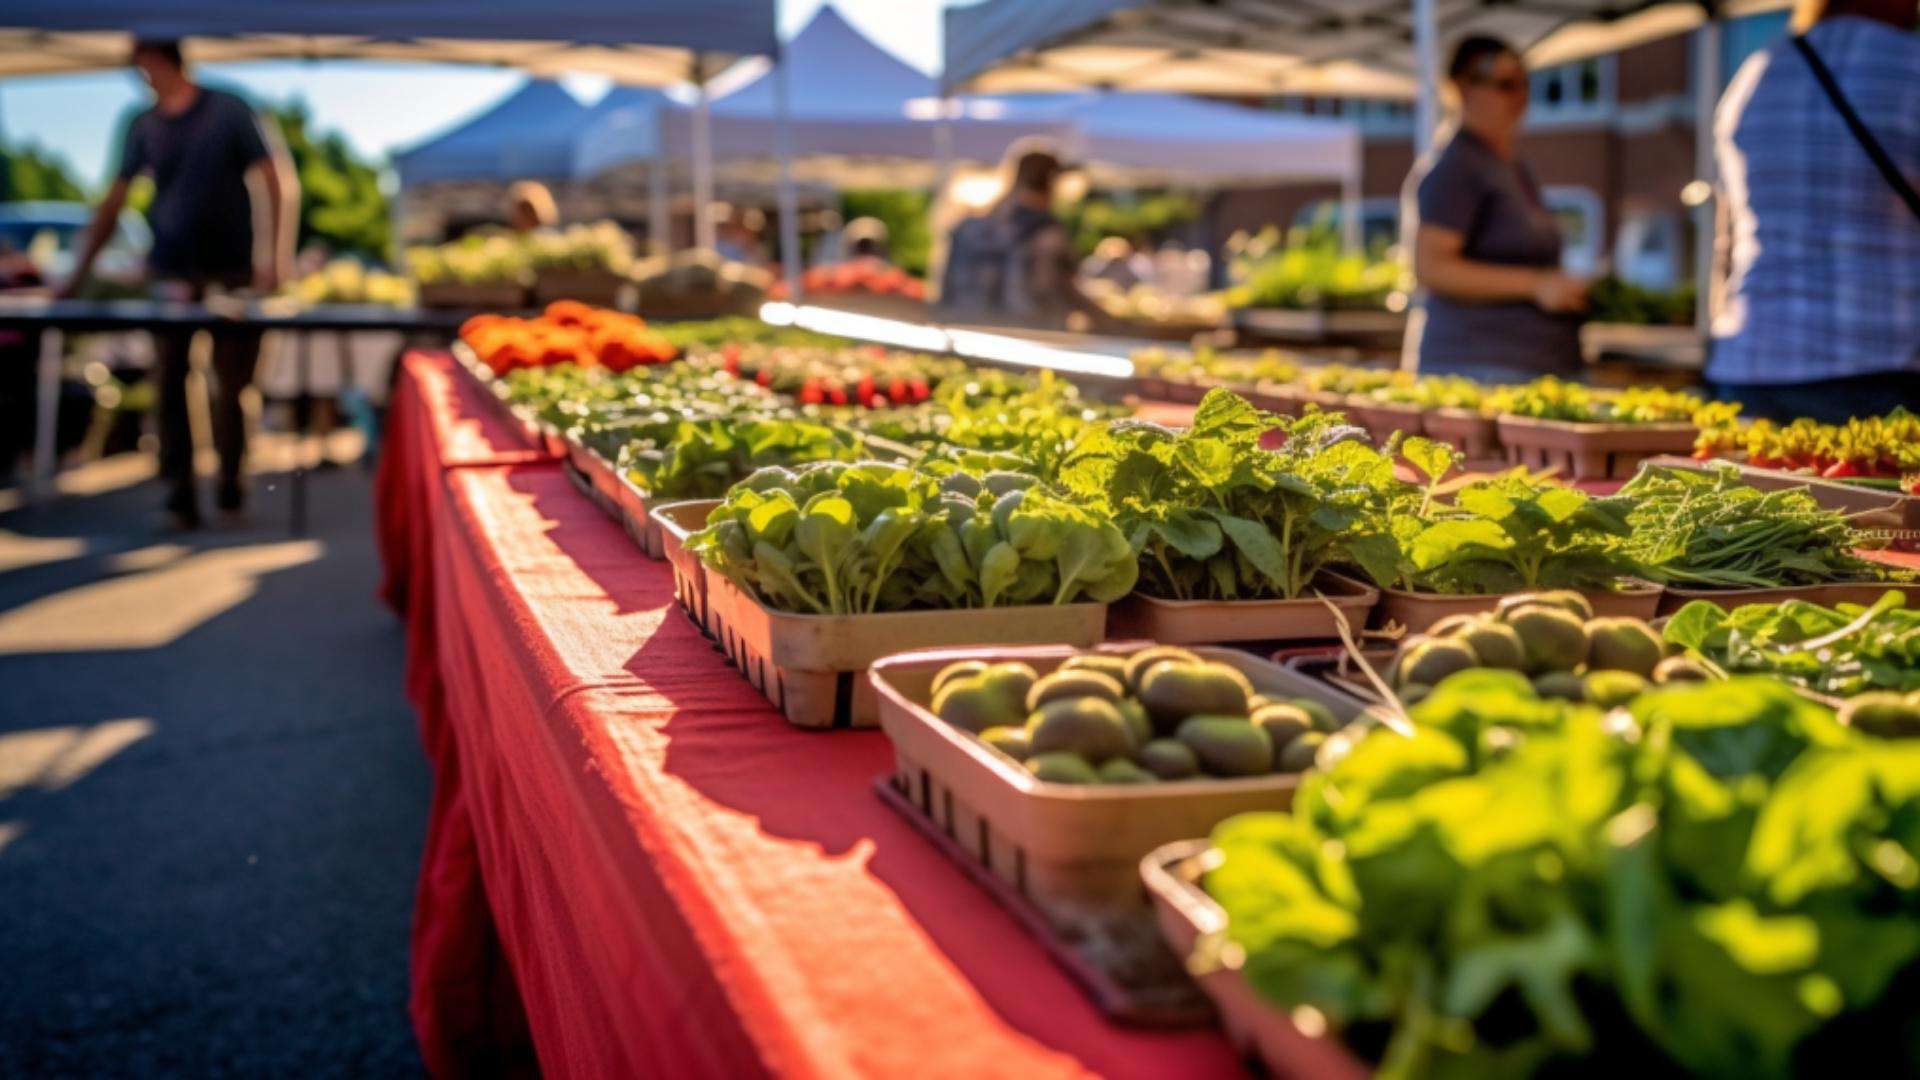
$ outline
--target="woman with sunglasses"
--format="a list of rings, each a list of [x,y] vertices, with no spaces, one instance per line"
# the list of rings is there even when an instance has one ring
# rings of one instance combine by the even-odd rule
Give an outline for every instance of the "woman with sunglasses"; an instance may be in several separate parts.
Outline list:
[[[1457,127],[1412,188],[1413,266],[1422,301],[1409,326],[1405,351],[1406,365],[1427,374],[1459,374],[1487,381],[1511,381],[1546,374],[1573,376],[1580,372],[1579,313],[1586,309],[1588,282],[1560,270],[1562,236],[1530,170],[1516,158],[1515,145],[1529,99],[1529,77],[1517,51],[1497,39],[1475,36],[1460,41],[1447,71],[1458,100]]]

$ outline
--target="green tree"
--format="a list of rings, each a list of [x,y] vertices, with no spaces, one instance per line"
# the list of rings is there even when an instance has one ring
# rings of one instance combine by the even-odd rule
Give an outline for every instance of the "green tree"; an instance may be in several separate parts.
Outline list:
[[[378,167],[358,156],[338,132],[319,133],[312,130],[310,112],[303,101],[296,100],[284,105],[267,107],[262,112],[276,123],[295,166],[301,189],[298,246],[319,242],[337,254],[352,254],[375,260],[387,260],[391,254],[391,223],[388,200],[380,185]]]
[[[67,162],[35,144],[29,143],[10,148],[0,148],[0,201],[84,201],[86,195]]]

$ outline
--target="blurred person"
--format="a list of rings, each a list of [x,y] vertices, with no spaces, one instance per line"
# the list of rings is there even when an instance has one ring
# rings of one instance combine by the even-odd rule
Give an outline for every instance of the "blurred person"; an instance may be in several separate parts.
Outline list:
[[[523,234],[530,233],[540,229],[557,227],[559,215],[554,196],[546,185],[536,181],[522,180],[513,183],[507,190],[508,222],[512,232]]]
[[[847,258],[843,219],[837,210],[821,210],[815,218],[818,233],[811,251],[810,265],[817,266],[837,264]]]
[[[153,92],[155,103],[128,122],[117,176],[93,216],[72,277],[60,291],[70,297],[84,284],[99,253],[113,233],[133,179],[145,175],[153,181],[153,199],[146,213],[154,237],[147,268],[157,297],[200,303],[211,294],[250,289],[266,295],[290,277],[292,244],[298,212],[297,180],[275,136],[242,98],[197,84],[186,71],[178,41],[136,41],[129,59]],[[216,503],[221,512],[235,516],[243,510],[246,436],[242,395],[258,364],[261,333],[235,327],[212,332],[213,434],[220,461]],[[154,333],[160,424],[160,473],[170,490],[165,506],[179,528],[195,528],[202,522],[195,484],[187,383],[192,334]],[[254,236],[254,192],[265,201],[266,237]]]
[[[760,237],[765,225],[765,215],[756,209],[750,208],[723,209],[716,207],[718,220],[715,229],[715,249],[724,259],[756,266],[763,265],[766,260],[766,251]]]
[[[1003,195],[986,213],[961,220],[951,231],[941,280],[940,303],[947,309],[1000,321],[1088,329],[1110,325],[1112,318],[1077,286],[1071,237],[1053,208],[1056,189],[1066,169],[1057,155],[1025,140],[1010,148],[1002,170],[1008,175]]]
[[[848,223],[843,230],[843,240],[847,259],[872,259],[884,262],[889,262],[889,231],[883,222],[873,217],[859,217]]]
[[[1459,112],[1452,137],[1410,178],[1413,268],[1423,303],[1409,321],[1404,362],[1424,374],[1458,374],[1489,381],[1522,380],[1546,374],[1573,376],[1580,372],[1579,313],[1586,309],[1589,282],[1561,271],[1562,234],[1530,169],[1516,156],[1516,141],[1528,104],[1531,83],[1518,51],[1494,37],[1471,36],[1457,44],[1447,71]]]
[[[1127,238],[1119,236],[1107,236],[1099,241],[1092,252],[1079,266],[1080,276],[1085,280],[1106,282],[1123,291],[1130,289],[1151,278],[1154,270],[1153,260],[1137,252]]]
[[[1920,9],[1913,0],[1803,0],[1793,15],[1797,37],[1784,39],[1752,55],[1732,78],[1715,116],[1716,157],[1722,180],[1720,250],[1727,276],[1714,297],[1711,351],[1705,373],[1717,396],[1742,402],[1744,413],[1783,420],[1802,415],[1830,422],[1887,411],[1898,403],[1920,410],[1920,152]]]

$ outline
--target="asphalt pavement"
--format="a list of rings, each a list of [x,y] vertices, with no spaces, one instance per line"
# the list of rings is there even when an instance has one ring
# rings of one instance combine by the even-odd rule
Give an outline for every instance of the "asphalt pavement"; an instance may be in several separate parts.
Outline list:
[[[250,526],[173,535],[158,528],[159,489],[125,460],[52,503],[31,507],[0,491],[0,1072],[8,1076],[408,1076],[421,1072],[406,1013],[408,924],[431,781],[401,689],[402,635],[398,621],[377,601],[369,477],[355,466],[313,476],[310,536],[288,536],[284,484],[262,476]]]

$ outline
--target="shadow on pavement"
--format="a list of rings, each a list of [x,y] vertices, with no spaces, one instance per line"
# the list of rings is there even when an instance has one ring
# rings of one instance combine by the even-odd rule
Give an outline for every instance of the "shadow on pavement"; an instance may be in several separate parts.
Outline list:
[[[160,492],[152,483],[0,513],[0,914],[0,1058],[8,1075],[191,1074],[408,1075],[420,1069],[407,1019],[407,935],[430,780],[401,690],[402,630],[373,596],[378,581],[366,475],[349,468],[314,475],[311,535],[287,535],[283,484],[257,499],[251,528],[167,536],[152,526]]]

